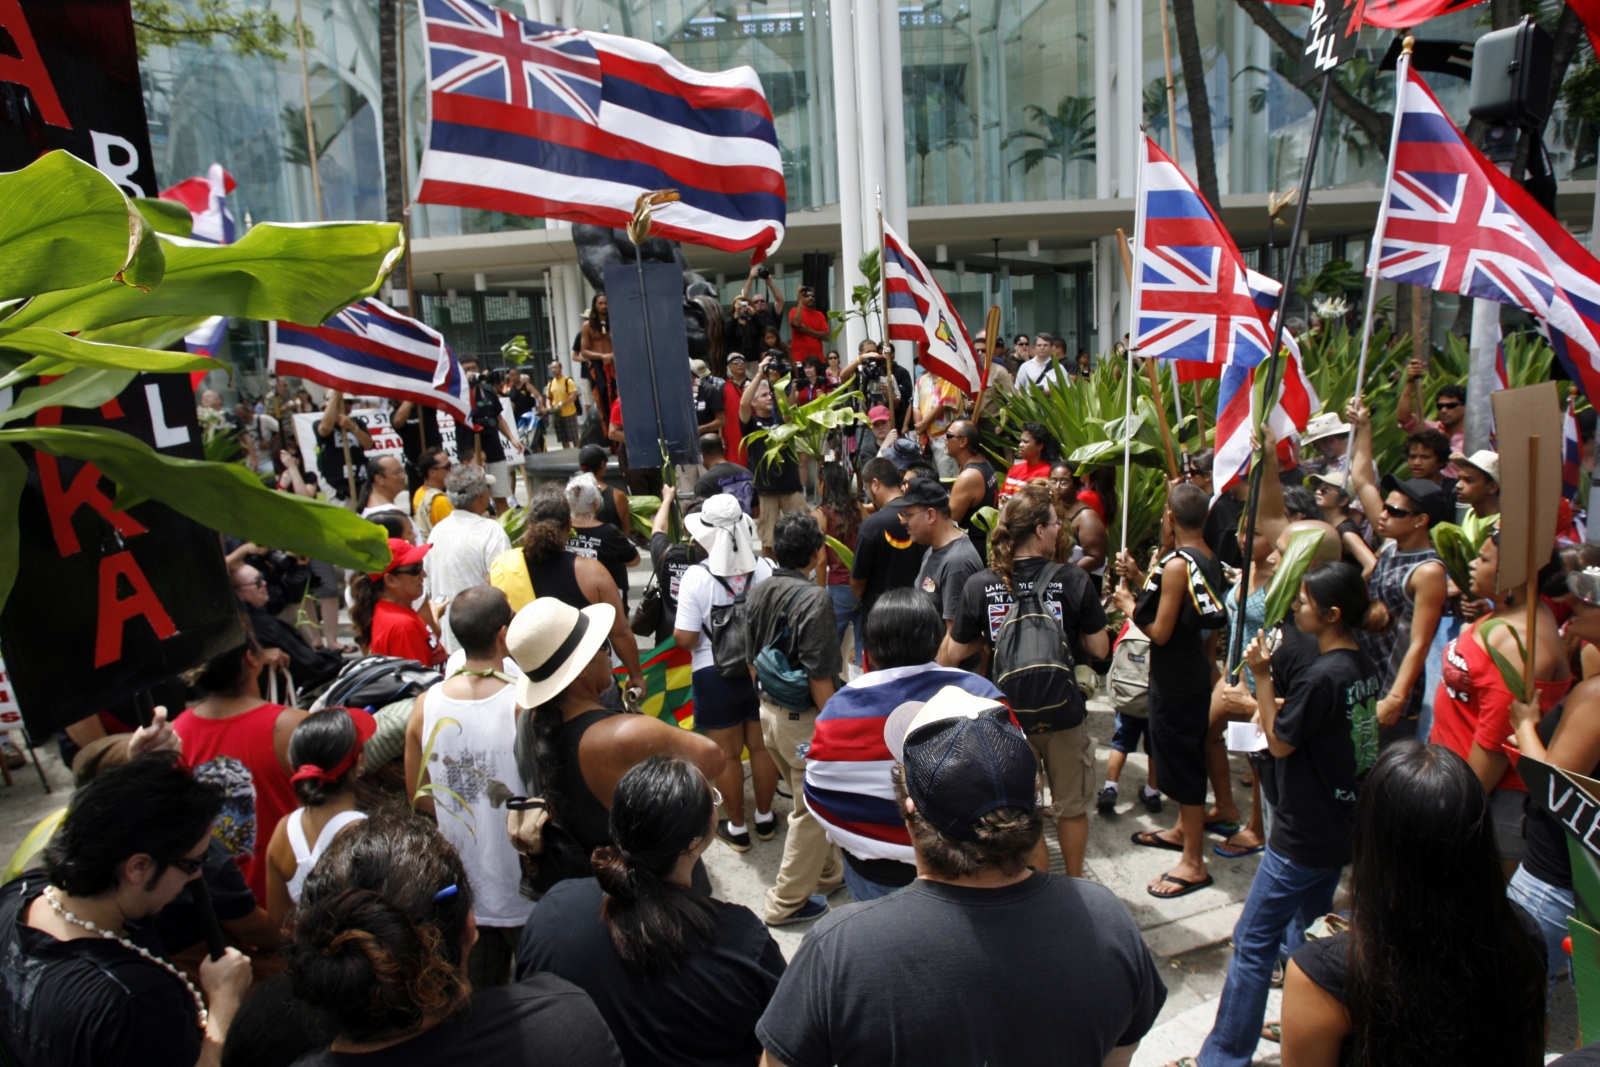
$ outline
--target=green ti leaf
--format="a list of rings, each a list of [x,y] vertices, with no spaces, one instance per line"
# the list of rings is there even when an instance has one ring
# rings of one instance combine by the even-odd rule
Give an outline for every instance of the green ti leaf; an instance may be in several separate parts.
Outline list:
[[[1492,619],[1480,626],[1478,635],[1499,672],[1505,686],[1518,701],[1529,702],[1537,698],[1527,695],[1524,674],[1524,668],[1527,661],[1527,649],[1519,632],[1504,619]],[[1492,644],[1490,637],[1493,631],[1504,627],[1511,633],[1517,652],[1517,660],[1514,664]]]
[[[1275,626],[1285,617],[1299,592],[1304,576],[1311,567],[1324,534],[1317,530],[1301,530],[1292,537],[1266,590],[1265,599],[1264,630]],[[1352,626],[1360,620],[1347,620]]]
[[[854,560],[854,554],[852,550],[830,535],[825,535],[825,542],[838,556],[842,563],[848,568],[853,568]]]
[[[133,199],[133,203],[144,218],[149,227],[159,233],[183,237],[190,237],[192,231],[193,215],[184,204],[174,201],[145,197]]]

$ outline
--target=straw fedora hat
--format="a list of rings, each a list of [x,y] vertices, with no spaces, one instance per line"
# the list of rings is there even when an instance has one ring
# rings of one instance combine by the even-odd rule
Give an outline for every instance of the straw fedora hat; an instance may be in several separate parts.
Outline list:
[[[593,604],[581,610],[552,597],[539,597],[518,611],[508,628],[507,644],[511,657],[526,675],[517,682],[518,703],[524,708],[535,708],[552,700],[568,687],[588,665],[602,645],[609,639],[615,616],[614,608],[608,604]]]

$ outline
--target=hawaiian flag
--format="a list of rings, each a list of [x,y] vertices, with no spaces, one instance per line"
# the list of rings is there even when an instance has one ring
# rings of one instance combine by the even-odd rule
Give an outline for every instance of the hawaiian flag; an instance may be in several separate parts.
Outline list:
[[[161,192],[158,198],[183,204],[190,211],[192,218],[191,239],[214,244],[231,244],[236,236],[235,221],[227,206],[226,195],[236,188],[236,182],[220,163],[212,163],[205,176],[192,177]],[[226,338],[231,318],[224,316],[212,316],[184,337],[186,349],[191,353],[215,358]],[[194,383],[197,387],[203,372],[195,372]]]
[[[954,384],[969,396],[976,395],[985,383],[972,342],[962,321],[928,268],[888,225],[883,225],[883,276],[888,338],[915,341],[919,347],[921,363],[939,377]]]
[[[420,0],[430,93],[430,121],[417,200],[620,228],[626,226],[642,193],[675,188],[682,200],[655,208],[655,235],[729,251],[749,251],[758,262],[777,249],[785,231],[786,189],[777,135],[760,80],[748,65],[721,72],[696,71],[649,41],[534,23],[474,0]]]
[[[976,695],[1003,701],[1002,691],[981,676],[951,667],[926,664],[869,671],[835,692],[816,718],[814,734],[807,752],[804,788],[808,809],[822,825],[829,840],[861,859],[889,859],[912,864],[915,860],[904,818],[895,800],[891,771],[895,761],[885,739],[885,726],[891,714],[905,702],[925,702],[946,686],[955,685]]]
[[[320,326],[310,327],[283,321],[268,323],[270,372],[304,378],[351,395],[388,397],[451,412],[463,420],[471,416],[471,388],[457,360],[440,333],[420,322],[393,310],[371,296],[348,307]]]
[[[641,712],[686,729],[694,729],[692,678],[692,652],[678,647],[672,637],[668,638],[651,651],[641,653],[645,690],[640,702]],[[625,687],[628,683],[626,666],[614,670],[619,685]]]
[[[1574,409],[1575,397],[1569,397],[1569,403],[1563,418],[1562,429],[1562,494],[1569,501],[1576,501],[1579,495],[1581,471],[1581,446],[1579,432]]]
[[[1557,355],[1592,400],[1600,396],[1600,263],[1522,188],[1492,165],[1461,135],[1417,72],[1408,69],[1399,91],[1400,128],[1386,183],[1387,221],[1374,244],[1374,257],[1380,277],[1516,306],[1542,320]]]

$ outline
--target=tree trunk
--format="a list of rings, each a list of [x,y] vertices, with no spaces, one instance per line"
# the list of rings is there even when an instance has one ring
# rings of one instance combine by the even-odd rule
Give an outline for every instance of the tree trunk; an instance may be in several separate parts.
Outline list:
[[[1196,176],[1201,193],[1217,211],[1221,208],[1216,171],[1211,114],[1204,80],[1205,74],[1198,36],[1193,0],[1172,0],[1173,14],[1184,79],[1184,91],[1189,105],[1196,162]]]
[[[1331,84],[1330,102],[1364,130],[1383,158],[1387,158],[1393,117],[1390,113],[1377,111],[1360,101],[1336,79]],[[1238,0],[1241,7],[1281,50],[1296,61],[1304,54],[1304,41],[1281,23],[1262,0]],[[1301,87],[1308,97],[1314,95],[1307,87]]]
[[[400,120],[400,88],[398,80],[398,49],[404,46],[398,35],[397,3],[393,0],[378,0],[381,113],[384,162],[386,216],[389,222],[403,222],[407,197],[404,179],[404,134]],[[405,289],[406,265],[403,257],[397,261],[391,276],[396,287]],[[415,307],[415,294],[408,294],[408,307]]]

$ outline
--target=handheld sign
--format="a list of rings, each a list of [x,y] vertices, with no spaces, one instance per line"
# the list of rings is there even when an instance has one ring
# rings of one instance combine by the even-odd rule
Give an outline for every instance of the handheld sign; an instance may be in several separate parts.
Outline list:
[[[1551,380],[1527,387],[1495,391],[1492,398],[1499,455],[1501,516],[1497,592],[1509,591],[1531,580],[1549,556],[1555,542],[1558,505],[1561,494],[1561,412],[1557,384]],[[1530,446],[1531,438],[1539,438],[1539,445]]]

